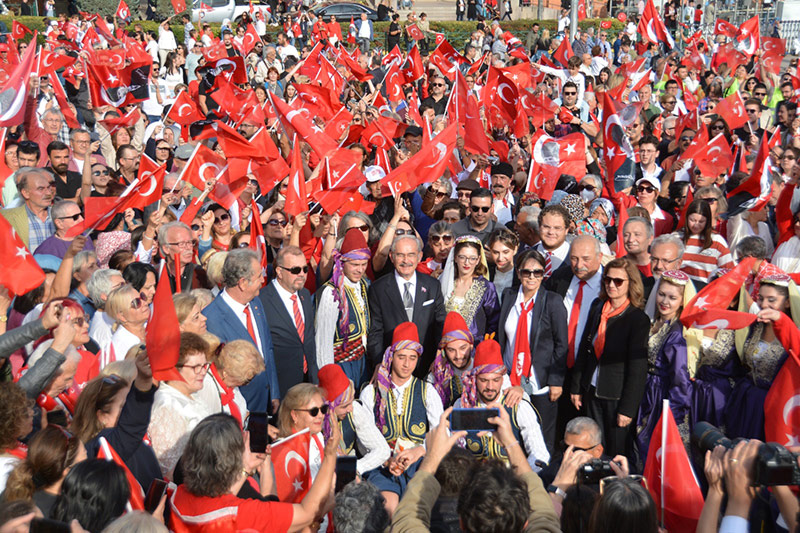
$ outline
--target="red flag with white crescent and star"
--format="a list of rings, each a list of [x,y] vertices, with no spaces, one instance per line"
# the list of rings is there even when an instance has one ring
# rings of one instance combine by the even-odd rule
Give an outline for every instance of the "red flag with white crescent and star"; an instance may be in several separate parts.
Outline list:
[[[539,197],[545,200],[550,199],[561,174],[568,174],[573,176],[579,181],[586,174],[585,155],[585,136],[581,133],[573,133],[560,138],[552,138],[539,129],[532,140],[532,158],[527,191],[536,193]]]
[[[713,112],[723,118],[728,126],[731,130],[743,127],[747,122],[748,118],[745,109],[744,101],[738,91],[736,91],[724,99],[719,101]]]
[[[684,326],[691,329],[739,329],[747,327],[755,321],[756,315],[727,309],[745,282],[756,260],[755,258],[745,258],[735,268],[708,284],[695,295],[685,307],[681,314],[680,319]]]
[[[295,137],[292,144],[293,148],[291,166],[284,210],[289,215],[296,216],[308,210],[308,197],[306,187],[306,183],[302,159],[302,150],[297,138]]]
[[[648,41],[654,43],[664,43],[671,48],[675,48],[675,43],[665,24],[652,0],[647,0],[645,7],[637,27],[637,31],[644,41]]]
[[[267,256],[266,242],[263,231],[263,227],[260,218],[260,212],[254,198],[251,198],[251,206],[250,239],[249,248],[260,253],[260,263],[264,277],[264,283],[267,282],[266,272],[268,263]]]
[[[131,20],[131,13],[129,8],[125,0],[120,0],[115,14],[117,18],[127,22]]]
[[[178,95],[173,103],[167,116],[175,122],[182,125],[187,126],[190,124],[204,119],[204,116],[196,104],[189,95],[187,91],[182,90]]]
[[[307,429],[272,444],[272,452],[270,458],[273,463],[277,496],[281,502],[290,503],[300,503],[310,489],[311,477],[309,464],[310,446],[311,436]]]
[[[0,216],[0,280],[0,285],[6,288],[12,298],[16,295],[22,295],[40,286],[45,281],[45,275],[20,237],[5,217]]]
[[[736,36],[738,32],[738,28],[726,20],[722,19],[717,19],[714,26],[714,35],[724,35],[730,38],[732,38]]]
[[[0,89],[0,127],[8,127],[23,124],[28,92],[28,82],[33,69],[36,46],[28,46],[21,60],[10,73],[8,79]],[[32,43],[36,42],[35,34]]]
[[[767,442],[776,442],[785,446],[800,446],[800,412],[795,408],[800,407],[800,331],[792,320],[786,314],[781,313],[780,319],[773,323],[775,335],[790,356],[785,361],[771,385],[764,404],[765,420],[765,434]]]
[[[384,187],[388,189],[393,196],[416,188],[419,184],[433,181],[442,175],[449,161],[452,152],[456,145],[458,124],[452,123],[427,143],[423,143],[423,148],[417,153],[393,170],[381,180]]]
[[[603,134],[604,147],[603,154],[606,166],[606,179],[609,190],[617,192],[633,184],[633,178],[635,158],[633,147],[625,130],[629,123],[629,118],[626,113],[630,111],[634,106],[628,106],[622,109],[617,109],[614,102],[606,91],[604,95]]]

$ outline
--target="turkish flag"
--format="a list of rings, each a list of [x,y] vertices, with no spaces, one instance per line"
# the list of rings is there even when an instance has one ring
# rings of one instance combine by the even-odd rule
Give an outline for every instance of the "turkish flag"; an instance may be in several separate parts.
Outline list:
[[[141,118],[141,114],[138,108],[134,107],[128,113],[124,114],[118,113],[122,116],[107,118],[105,118],[99,121],[106,129],[111,136],[119,129],[124,127],[127,128],[133,127]]]
[[[252,49],[260,42],[262,42],[261,38],[252,24],[248,23],[246,28],[246,32],[242,40],[242,51],[244,56],[247,56]]]
[[[312,193],[313,198],[320,204],[327,213],[334,214],[354,195],[359,194],[358,188],[366,180],[359,168],[360,162],[360,155],[357,151],[341,148],[325,157],[322,163],[322,172],[320,176],[321,189]]]
[[[556,113],[560,111],[560,106],[556,105],[543,91],[535,96],[526,90],[521,97],[522,107],[526,114],[533,119],[534,124],[539,127],[543,128],[545,122],[555,117]]]
[[[719,101],[713,112],[723,118],[731,130],[743,127],[747,122],[747,116],[745,109],[744,102],[739,92],[737,90],[724,99]]]
[[[403,85],[405,81],[405,77],[401,75],[399,65],[400,64],[396,62],[391,64],[384,78],[384,83],[388,100],[395,103],[405,99],[405,95],[403,91]]]
[[[775,334],[783,347],[791,355],[785,361],[771,385],[764,404],[766,441],[775,442],[785,446],[800,446],[800,413],[796,409],[800,404],[800,331],[791,319],[786,314],[782,313],[780,319],[773,323]]]
[[[127,22],[131,19],[131,13],[125,0],[120,0],[115,14],[117,18]]]
[[[416,41],[424,40],[425,38],[424,33],[418,27],[415,22],[415,24],[411,24],[406,27],[406,30],[409,36]]]
[[[467,99],[466,108],[464,115],[464,133],[465,149],[475,154],[482,154],[489,155],[490,149],[483,123],[480,118],[477,99],[473,95],[469,95]]]
[[[316,116],[320,116],[323,120],[328,121],[342,108],[337,96],[328,88],[313,84],[301,84],[295,83],[294,85],[298,93],[298,97]]]
[[[382,181],[383,185],[387,187],[393,196],[416,188],[420,183],[431,182],[442,176],[450,158],[452,152],[456,145],[458,124],[452,123],[427,143],[423,143],[422,149],[388,174]]]
[[[10,297],[17,295],[22,295],[42,285],[45,279],[45,274],[19,236],[4,216],[0,216],[0,256],[0,285],[8,289]]]
[[[127,66],[123,69],[117,69],[86,63],[87,79],[92,100],[94,106],[111,105],[115,107],[120,107],[149,99],[149,78],[152,64],[144,63],[135,63]]]
[[[266,273],[267,265],[267,256],[266,243],[263,231],[263,227],[260,218],[260,212],[254,198],[251,198],[251,210],[250,233],[250,239],[249,248],[260,253],[260,262],[265,284],[267,281]]]
[[[144,503],[145,495],[141,486],[126,464],[108,442],[105,437],[99,437],[99,446],[97,454],[97,458],[116,463],[123,468],[130,490],[129,502],[128,503],[132,510],[140,511],[144,511]]]
[[[733,73],[738,65],[746,65],[748,61],[747,57],[743,54],[735,49],[733,43],[726,43],[719,46],[712,59],[712,68],[717,69],[725,62]]]
[[[119,70],[125,67],[126,53],[124,49],[117,48],[119,49],[99,50],[90,53],[90,61],[93,65],[107,67],[114,69]]]
[[[59,108],[63,115],[66,123],[69,128],[80,128],[80,125],[75,114],[72,107],[70,107],[66,93],[58,77],[55,73],[50,73],[48,76],[55,96],[58,103]]]
[[[405,61],[402,65],[400,69],[406,83],[413,83],[424,75],[424,65],[418,47],[414,46],[408,53]]]
[[[23,38],[27,34],[33,34],[33,31],[26,26],[15,20],[13,20],[12,25],[12,34],[13,38],[18,40]]]
[[[185,90],[182,90],[178,95],[173,103],[167,116],[176,123],[186,126],[190,124],[204,119],[204,116],[198,107]]]
[[[569,58],[575,55],[573,51],[569,42],[569,39],[565,37],[561,41],[557,49],[553,52],[552,57],[560,63],[562,67],[566,68],[567,64]]]
[[[585,138],[582,133],[573,133],[560,138],[552,138],[539,129],[532,140],[533,146],[532,160],[527,191],[535,193],[544,200],[550,199],[560,176],[564,174],[573,175],[579,182],[586,173],[586,155]]]
[[[402,53],[396,44],[391,50],[382,60],[382,66],[390,65],[394,63],[401,63],[403,59]]]
[[[186,11],[187,7],[185,1],[186,0],[171,0],[171,3],[173,7],[174,11],[176,15]]]
[[[302,150],[296,136],[293,143],[292,161],[285,203],[284,210],[288,215],[296,216],[304,212],[308,211],[308,198],[304,171],[302,159]]]
[[[728,217],[733,216],[746,209],[756,211],[763,207],[770,198],[772,193],[771,178],[771,164],[770,160],[768,132],[765,130],[749,177],[733,190],[727,193],[728,207]]]
[[[60,54],[41,49],[40,54],[40,76],[44,76],[53,73],[62,68],[66,68],[74,63],[76,59],[66,54]]]
[[[429,62],[435,65],[440,71],[444,75],[450,80],[454,80],[455,71],[459,65],[468,61],[451,46],[447,40],[443,40],[429,56]]]
[[[28,46],[19,64],[15,66],[8,79],[0,89],[0,127],[6,127],[20,125],[24,121],[28,90],[28,81],[32,73],[36,46]],[[34,44],[36,36],[34,36]]]
[[[760,33],[759,24],[759,18],[757,14],[755,16],[742,23],[735,38],[738,44],[737,48],[739,48],[742,52],[748,56],[752,56],[759,48]]]
[[[277,495],[280,501],[286,503],[300,503],[310,489],[311,481],[309,458],[310,436],[308,428],[300,432],[272,444],[272,453],[270,457],[274,467]]]
[[[609,190],[618,192],[623,189],[633,185],[633,179],[635,159],[634,150],[624,128],[634,121],[629,117],[630,111],[635,106],[628,106],[620,110],[616,109],[615,104],[607,91],[604,95],[603,118],[603,140],[604,144],[603,155],[606,166],[606,179],[608,183]]]
[[[733,299],[738,293],[751,271],[757,258],[744,258],[735,268],[708,284],[692,298],[682,311],[680,319],[684,326],[691,329],[739,329],[747,327],[755,321],[756,315],[727,309]]]
[[[123,38],[124,47],[126,54],[126,60],[133,64],[150,64],[152,67],[153,60],[152,56],[146,52],[144,47],[139,43],[126,35],[124,35]]]
[[[164,265],[161,270],[157,287],[153,300],[153,313],[147,324],[146,337],[147,352],[154,379],[161,381],[177,380],[184,381],[176,367],[179,359],[180,345],[180,328],[173,300],[168,274]]]
[[[726,20],[722,19],[717,19],[714,26],[714,35],[724,35],[730,38],[732,38],[736,36],[738,32],[738,28]]]
[[[324,133],[334,140],[340,140],[352,122],[353,114],[344,107],[341,107],[333,117],[326,122],[324,129]]]
[[[727,142],[723,134],[719,134],[703,147],[703,153],[694,157],[694,164],[707,176],[715,176],[719,174],[721,169],[730,169],[733,164],[733,156],[730,145]]]
[[[447,116],[458,123],[464,125],[467,111],[467,105],[469,90],[464,76],[457,69],[455,77],[455,81],[450,94],[446,109]]]
[[[238,196],[232,189],[231,179],[228,170],[228,162],[203,144],[198,144],[183,170],[179,179],[188,182],[200,190],[204,190],[207,181],[216,178],[217,182],[214,189],[209,196],[213,200],[227,208],[231,207],[237,200]],[[234,188],[238,188],[240,182],[235,182]],[[246,186],[246,180],[242,180]]]
[[[300,115],[300,111],[292,110],[281,98],[272,98],[272,93],[268,93],[268,97],[274,108],[278,117],[285,126],[289,126],[295,130],[300,138],[308,143],[320,159],[327,153],[338,148],[338,144],[321,130],[318,126],[312,125],[310,121]]]
[[[653,43],[658,43],[662,42],[666,44],[671,48],[675,48],[675,43],[652,0],[647,1],[638,25],[637,30],[644,40]]]
[[[336,61],[340,63],[350,70],[352,76],[359,81],[364,82],[368,81],[372,79],[372,75],[362,68],[344,49],[340,47],[336,59]]]
[[[280,158],[273,161],[258,161],[249,158],[245,159],[241,158],[230,158],[228,161],[228,172],[232,178],[237,181],[240,177],[253,178],[257,180],[262,191],[269,191],[280,181],[289,174],[290,169],[284,160]]]
[[[207,63],[215,62],[220,59],[227,58],[227,51],[222,41],[220,41],[208,47],[202,48],[202,53],[205,58]]]
[[[586,3],[585,0],[578,0],[578,20],[581,21],[585,20],[587,17],[586,7]]]
[[[246,71],[244,60],[241,56],[227,57],[227,55],[212,61],[208,61],[206,65],[208,71],[207,75],[215,76],[215,79],[220,77],[235,84],[242,85],[249,83]]]
[[[654,501],[662,523],[668,531],[695,531],[704,503],[704,499],[687,454],[668,401],[665,399],[662,414],[652,434],[644,471],[648,489]]]

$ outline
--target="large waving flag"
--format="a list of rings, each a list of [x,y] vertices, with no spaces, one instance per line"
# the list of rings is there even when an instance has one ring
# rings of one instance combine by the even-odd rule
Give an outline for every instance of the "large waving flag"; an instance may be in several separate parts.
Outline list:
[[[648,0],[641,16],[637,30],[644,40],[654,43],[659,43],[663,42],[671,48],[675,48],[675,43],[652,0]]]

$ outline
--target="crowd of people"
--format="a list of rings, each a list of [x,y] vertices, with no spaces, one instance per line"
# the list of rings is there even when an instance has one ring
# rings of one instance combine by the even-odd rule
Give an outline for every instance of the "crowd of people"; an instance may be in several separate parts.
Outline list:
[[[384,44],[374,41],[372,21],[323,21],[307,11],[270,41],[263,11],[216,31],[183,18],[185,41],[178,43],[167,19],[156,33],[118,27],[119,19],[85,13],[46,21],[45,44],[38,47],[19,23],[0,46],[3,91],[17,91],[0,104],[3,154],[0,264],[0,533],[69,523],[73,531],[488,531],[647,532],[670,527],[669,503],[650,494],[660,480],[640,478],[660,455],[669,414],[707,501],[689,520],[698,531],[796,531],[799,503],[787,486],[754,487],[756,455],[767,437],[797,444],[793,396],[777,385],[800,374],[800,233],[798,71],[775,56],[783,41],[717,22],[712,36],[667,27],[656,41],[643,7],[644,34],[634,26],[614,34],[610,22],[569,35],[532,24],[529,50],[497,20],[479,21],[465,43],[431,32],[425,15],[394,16]],[[737,445],[699,453],[689,436],[698,422],[710,422]],[[478,408],[494,409],[483,431],[451,429],[452,414]],[[355,482],[338,484],[344,477],[342,456],[355,456]],[[601,480],[586,475],[597,464],[611,470]],[[765,411],[783,412],[784,428]]]

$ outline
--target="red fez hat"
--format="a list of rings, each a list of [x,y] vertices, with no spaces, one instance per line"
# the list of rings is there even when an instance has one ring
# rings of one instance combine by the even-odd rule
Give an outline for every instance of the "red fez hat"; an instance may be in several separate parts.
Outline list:
[[[347,230],[345,233],[344,239],[340,251],[342,255],[346,254],[355,250],[369,249],[368,244],[361,230],[355,227]]]
[[[456,331],[470,331],[463,317],[459,312],[451,311],[446,316],[442,333],[443,337],[450,333]]]
[[[400,342],[405,341],[410,341],[419,344],[419,339],[417,326],[412,322],[403,322],[396,327],[393,333],[392,344],[395,345]]]
[[[326,390],[326,400],[332,402],[350,387],[350,380],[338,364],[327,364],[318,371],[319,386]]]
[[[473,367],[476,368],[487,365],[496,365],[503,366],[504,364],[502,356],[501,346],[498,342],[492,339],[488,339],[479,343],[476,348]]]

